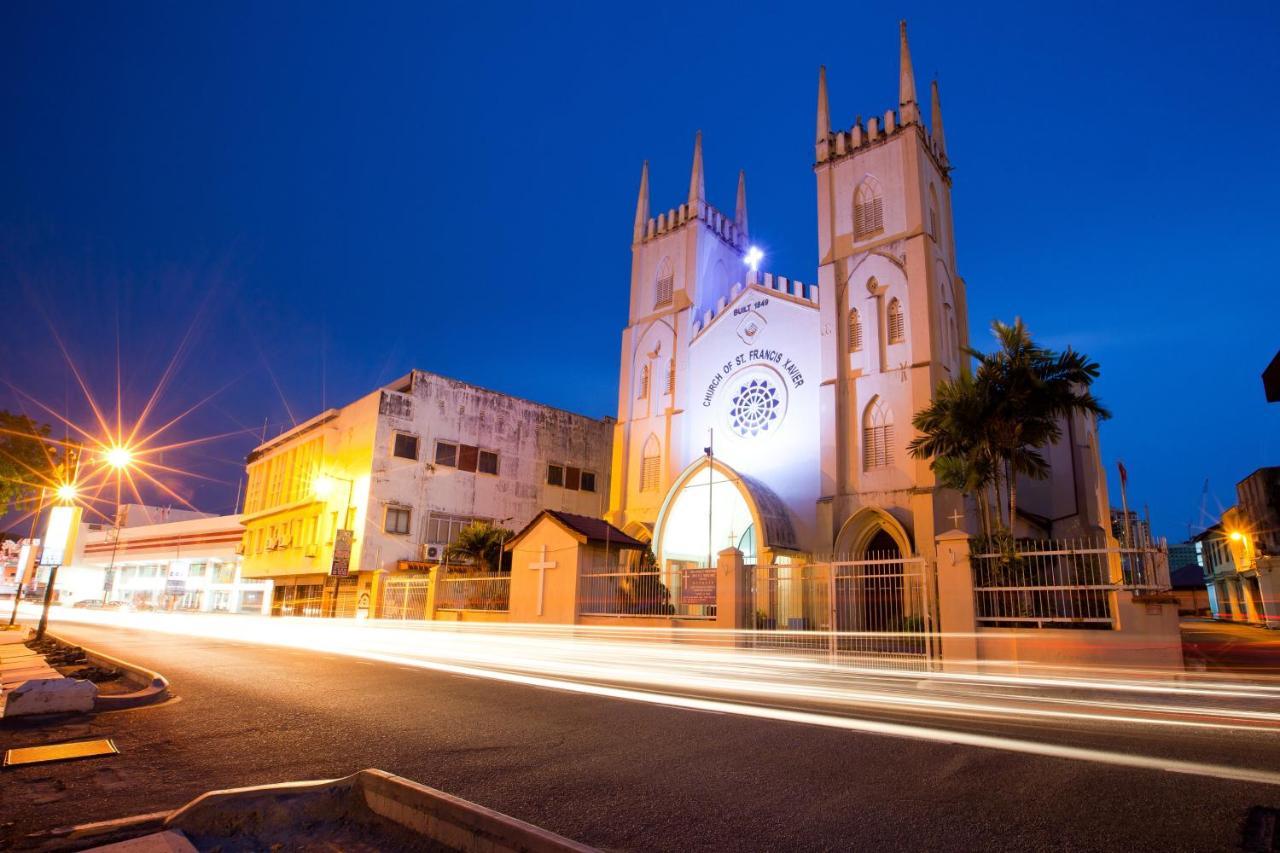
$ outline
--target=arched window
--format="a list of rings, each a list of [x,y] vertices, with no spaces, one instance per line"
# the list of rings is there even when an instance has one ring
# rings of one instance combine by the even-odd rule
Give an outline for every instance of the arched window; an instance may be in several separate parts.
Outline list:
[[[668,361],[665,388],[665,393],[669,396],[674,394],[676,378],[675,360],[673,356]]]
[[[941,242],[938,198],[935,188],[931,183],[929,190],[929,220],[928,227],[931,238],[936,242]]]
[[[959,348],[954,310],[950,303],[945,303],[943,307],[943,341],[945,358],[948,363],[952,362]]]
[[[857,188],[854,199],[854,225],[855,239],[861,239],[883,231],[883,205],[882,196],[878,182],[869,175]]]
[[[648,399],[650,390],[650,379],[651,369],[650,364],[646,363],[641,366],[637,386],[638,388],[637,399]]]
[[[898,298],[894,297],[889,302],[887,313],[887,335],[889,344],[903,343],[905,337],[905,322],[902,307]]]
[[[660,483],[661,459],[660,446],[656,436],[651,434],[646,441],[643,450],[640,469],[640,491],[647,492],[658,490]]]
[[[848,321],[848,346],[851,353],[862,351],[862,326],[859,312],[855,307],[849,310]]]
[[[868,404],[863,417],[863,468],[868,471],[891,466],[893,462],[893,423],[891,411],[886,408],[878,395]]]
[[[674,278],[673,268],[669,258],[664,258],[660,263],[657,275],[656,284],[655,309],[663,307],[672,303]]]

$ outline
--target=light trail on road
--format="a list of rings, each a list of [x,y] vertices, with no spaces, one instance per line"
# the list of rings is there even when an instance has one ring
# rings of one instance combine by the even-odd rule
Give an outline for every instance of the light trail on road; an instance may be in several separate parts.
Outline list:
[[[1280,682],[1239,682],[1193,674],[1059,669],[1025,676],[1009,672],[922,671],[833,659],[821,652],[740,647],[752,633],[701,629],[663,629],[281,618],[240,615],[105,611],[57,608],[52,625],[79,623],[287,648],[630,701],[893,736],[1280,786],[1280,734]],[[1187,760],[1135,750],[1152,742],[1129,733],[1159,733],[1175,746],[1185,737],[1247,736],[1261,766],[1253,768]],[[1121,748],[1077,745],[1117,739]]]

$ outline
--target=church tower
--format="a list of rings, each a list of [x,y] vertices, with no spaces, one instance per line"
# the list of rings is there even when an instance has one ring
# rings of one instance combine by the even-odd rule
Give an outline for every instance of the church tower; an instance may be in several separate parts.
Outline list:
[[[617,424],[613,452],[609,520],[631,534],[647,539],[670,486],[692,451],[683,446],[687,439],[681,402],[688,379],[689,341],[694,321],[728,298],[732,282],[742,280],[743,259],[748,247],[745,175],[740,172],[735,215],[729,218],[706,201],[701,131],[695,138],[688,196],[679,206],[653,216],[650,210],[648,162],[642,169],[633,233],[629,320],[622,337]]]
[[[928,405],[937,384],[967,369],[961,350],[968,344],[965,286],[957,271],[951,208],[951,179],[937,83],[930,85],[930,123],[924,124],[904,23],[900,25],[899,91],[897,105],[865,120],[859,115],[850,128],[832,130],[825,68],[819,70],[815,155],[818,219],[818,283],[822,293],[821,482],[817,536],[820,548],[860,558],[875,550],[931,555],[935,532],[955,525],[943,518],[962,506],[958,495],[936,491],[928,462],[911,458],[907,451],[913,414]]]

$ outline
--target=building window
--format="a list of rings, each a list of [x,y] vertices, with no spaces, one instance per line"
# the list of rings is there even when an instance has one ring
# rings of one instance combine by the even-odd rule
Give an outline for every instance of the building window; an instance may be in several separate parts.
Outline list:
[[[454,542],[462,529],[475,522],[489,522],[490,519],[433,512],[428,517],[426,525],[426,539],[429,543],[446,545]]]
[[[674,394],[676,378],[675,361],[674,357],[668,360],[665,388],[665,393],[669,396]]]
[[[474,473],[478,467],[478,448],[473,445],[459,445],[457,460],[457,468],[462,471]]]
[[[664,258],[659,267],[656,286],[655,309],[670,305],[673,300],[673,292],[674,276],[671,263],[668,258]]]
[[[411,509],[403,507],[388,506],[386,510],[384,525],[385,532],[394,534],[405,535],[409,534]]]
[[[564,488],[568,490],[579,490],[581,478],[581,469],[571,466],[566,466],[565,471],[565,481]]]
[[[661,470],[660,449],[656,436],[651,435],[646,442],[643,452],[640,471],[640,491],[644,492],[655,491],[659,488]]]
[[[435,460],[436,465],[448,467],[457,467],[458,445],[450,442],[439,441],[436,445]]]
[[[596,478],[594,472],[584,471],[581,474],[581,490],[588,492],[596,492]]]
[[[564,482],[564,469],[562,465],[549,464],[547,467],[547,476],[546,481],[549,486],[563,486]]]
[[[649,396],[651,367],[646,363],[641,366],[641,370],[639,375],[637,399],[647,399]]]
[[[594,472],[586,471],[574,466],[548,464],[547,485],[562,487],[567,490],[594,492],[596,488],[596,476]]]
[[[848,346],[851,353],[862,351],[862,327],[859,311],[855,308],[850,310],[848,318]]]
[[[415,460],[418,458],[418,437],[398,432],[394,433],[393,448],[393,454],[395,457]]]
[[[198,577],[204,577],[206,570],[206,563],[202,562],[196,562],[189,565],[188,576],[193,578]]]
[[[854,216],[854,230],[856,239],[861,239],[883,231],[883,206],[882,197],[878,183],[871,177],[867,177],[859,186],[855,193]]]
[[[864,412],[863,423],[863,470],[870,470],[887,467],[893,465],[893,425],[891,412],[885,408],[880,399],[875,397]]]
[[[477,469],[479,473],[493,475],[498,475],[498,454],[492,451],[480,450],[478,456]]]
[[[888,344],[902,343],[905,338],[905,326],[903,312],[899,300],[895,297],[889,301],[887,317],[888,335]]]

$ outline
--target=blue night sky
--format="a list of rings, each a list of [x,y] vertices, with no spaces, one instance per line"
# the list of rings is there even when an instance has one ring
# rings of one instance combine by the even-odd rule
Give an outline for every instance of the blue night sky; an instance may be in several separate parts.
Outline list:
[[[1275,273],[1280,7],[1275,4],[1032,4],[830,4],[814,19],[814,4],[577,4],[113,4],[9,2],[0,11],[0,283],[8,310],[0,350],[0,377],[82,422],[89,416],[53,341],[56,330],[98,396],[112,399],[118,327],[126,411],[137,413],[175,351],[181,355],[155,416],[174,415],[223,386],[227,387],[171,431],[176,438],[238,433],[165,460],[215,478],[173,483],[203,510],[231,511],[245,455],[267,422],[268,435],[418,367],[595,416],[615,414],[619,336],[626,318],[632,220],[641,161],[650,160],[654,210],[676,206],[686,194],[693,134],[703,129],[710,202],[731,212],[738,168],[747,169],[752,230],[774,271],[811,282],[817,263],[812,164],[816,66],[828,65],[833,123],[842,127],[896,104],[898,17],[907,17],[919,88],[939,75],[951,158],[960,271],[968,283],[972,339],[982,348],[990,320],[1021,315],[1044,343],[1079,347],[1103,364],[1098,393],[1116,415],[1103,429],[1104,460],[1127,463],[1132,506],[1149,502],[1157,532],[1179,539],[1198,518],[1202,483],[1210,479],[1210,511],[1234,502],[1234,483],[1259,466],[1280,463],[1280,405],[1265,404],[1259,374],[1279,346]],[[0,407],[34,409],[8,387],[0,387]]]

